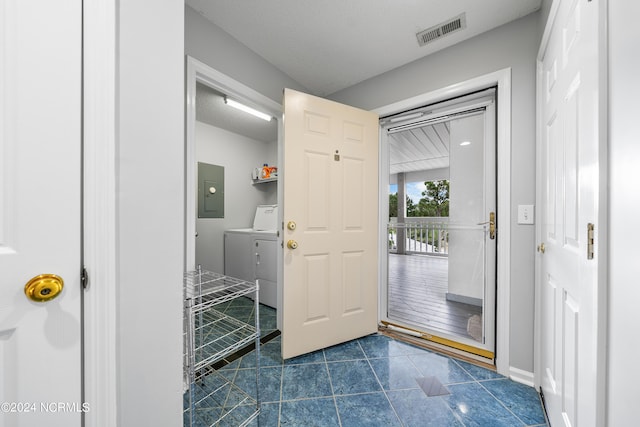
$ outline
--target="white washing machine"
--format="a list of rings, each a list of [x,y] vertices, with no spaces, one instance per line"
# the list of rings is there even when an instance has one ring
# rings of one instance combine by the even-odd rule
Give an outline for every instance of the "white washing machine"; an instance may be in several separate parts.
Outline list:
[[[224,236],[224,257],[225,275],[249,281],[259,280],[260,288],[260,303],[277,309],[277,230],[278,210],[277,205],[259,205],[256,209],[253,228],[233,229],[226,230]]]

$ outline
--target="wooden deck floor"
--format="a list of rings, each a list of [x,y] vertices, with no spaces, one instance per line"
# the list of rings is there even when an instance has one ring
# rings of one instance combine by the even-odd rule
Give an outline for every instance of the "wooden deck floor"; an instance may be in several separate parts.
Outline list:
[[[462,303],[447,301],[446,296],[448,281],[448,258],[419,255],[405,255],[389,254],[389,263],[388,318],[435,331],[440,331],[455,335],[480,341],[479,333],[477,329],[477,321],[481,320],[482,308],[477,306]],[[468,320],[476,316],[471,322]]]

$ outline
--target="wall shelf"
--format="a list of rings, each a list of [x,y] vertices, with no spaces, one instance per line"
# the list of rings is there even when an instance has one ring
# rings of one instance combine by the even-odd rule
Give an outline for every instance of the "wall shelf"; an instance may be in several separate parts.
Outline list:
[[[276,177],[272,177],[274,178],[258,179],[253,179],[252,182],[254,185],[259,184],[261,184],[271,182],[277,182],[278,178]]]

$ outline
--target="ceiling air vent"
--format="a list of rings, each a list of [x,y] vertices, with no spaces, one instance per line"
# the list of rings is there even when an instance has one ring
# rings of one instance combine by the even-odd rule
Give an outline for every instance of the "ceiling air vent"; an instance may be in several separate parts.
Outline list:
[[[447,35],[466,28],[466,16],[464,12],[456,17],[420,32],[416,34],[417,39],[420,46],[423,46]]]

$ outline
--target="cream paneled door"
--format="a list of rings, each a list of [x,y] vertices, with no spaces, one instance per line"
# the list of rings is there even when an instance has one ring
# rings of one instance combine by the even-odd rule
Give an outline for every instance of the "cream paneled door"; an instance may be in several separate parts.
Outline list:
[[[598,232],[601,224],[598,195],[600,170],[598,152],[600,127],[598,77],[598,15],[599,1],[575,0],[561,0],[548,41],[541,56],[539,101],[541,109],[541,148],[539,152],[541,200],[541,240],[539,248],[540,274],[538,282],[541,307],[539,312],[541,332],[541,386],[552,426],[596,426],[602,415],[604,367],[601,356],[603,351],[602,304],[599,300],[598,264],[601,256],[598,250]],[[590,241],[593,236],[596,243],[591,257]],[[595,233],[588,231],[593,226]]]
[[[80,286],[81,78],[81,24],[82,2],[78,0],[61,1],[35,0],[3,0],[0,4],[0,386],[0,427],[80,426],[83,408],[81,400]],[[33,282],[31,288],[24,288],[30,279],[42,274],[53,274],[63,279],[63,287],[56,297],[60,284],[52,275]],[[37,300],[56,296],[53,300],[38,302],[28,299],[26,290]]]
[[[284,247],[282,352],[285,359],[360,337],[377,331],[378,273],[378,118],[376,114],[287,89],[284,95]]]

